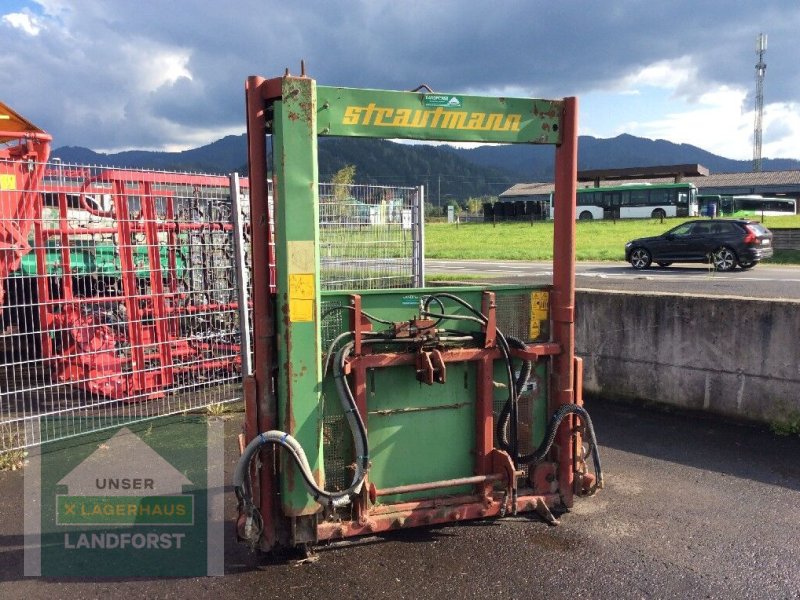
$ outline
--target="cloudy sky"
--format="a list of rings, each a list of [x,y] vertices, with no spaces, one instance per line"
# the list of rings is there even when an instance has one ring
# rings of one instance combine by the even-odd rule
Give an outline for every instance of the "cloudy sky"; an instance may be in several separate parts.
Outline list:
[[[324,85],[410,90],[423,82],[441,92],[552,98],[575,95],[580,99],[580,133],[605,138],[623,133],[696,145],[727,158],[752,159],[756,54],[755,41],[760,31],[767,34],[763,157],[800,158],[800,3],[796,0],[669,0],[550,0],[544,1],[406,0],[0,0],[0,99],[54,136],[54,146],[79,145],[102,151],[129,149],[187,149],[244,131],[243,85],[247,75],[278,76],[288,67],[295,74],[304,58],[308,74]]]

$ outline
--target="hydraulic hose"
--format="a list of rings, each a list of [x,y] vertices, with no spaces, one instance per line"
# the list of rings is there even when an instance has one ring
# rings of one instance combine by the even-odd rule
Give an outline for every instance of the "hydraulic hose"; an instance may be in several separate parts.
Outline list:
[[[355,345],[352,340],[342,346],[331,360],[338,345],[349,337],[353,337],[353,332],[345,332],[336,337],[331,343],[325,360],[323,373],[327,374],[330,364],[334,364],[334,381],[340,403],[352,434],[356,457],[353,478],[347,489],[334,492],[322,489],[316,483],[305,453],[299,442],[287,432],[273,430],[262,432],[247,444],[238,462],[233,477],[234,489],[240,504],[254,521],[256,529],[260,530],[262,519],[252,501],[252,492],[249,480],[249,466],[256,453],[267,444],[281,446],[298,466],[305,486],[315,501],[330,509],[347,505],[361,491],[369,466],[369,450],[366,429],[344,372],[347,361]],[[511,348],[526,350],[526,344],[517,338],[504,336],[500,330],[496,330],[497,344],[503,359],[508,380],[508,398],[498,418],[496,433],[499,446],[513,457],[515,464],[535,465],[544,460],[552,447],[560,424],[568,414],[577,414],[585,422],[597,479],[597,486],[602,487],[602,470],[593,426],[587,411],[581,406],[570,404],[560,407],[552,416],[548,424],[544,441],[533,453],[520,457],[518,453],[518,398],[532,371],[532,363],[528,360],[523,361],[518,377],[514,378]],[[436,328],[444,320],[472,321],[486,326],[488,318],[460,297],[446,292],[426,297],[421,314],[438,319],[431,328],[438,333],[446,333]],[[363,344],[416,344],[417,340],[392,338],[384,332],[368,332]],[[446,315],[442,298],[450,299],[467,309],[472,315]],[[459,343],[471,340],[480,341],[482,332],[462,332],[468,335],[436,338],[441,342]],[[429,308],[431,302],[437,302],[442,313],[430,313]],[[370,320],[382,323],[388,322],[369,316]],[[351,307],[335,307],[332,311]]]
[[[585,408],[576,404],[564,404],[552,415],[548,424],[542,444],[532,453],[519,457],[519,462],[523,464],[536,465],[544,460],[552,447],[559,427],[564,418],[570,414],[576,414],[585,422],[588,441],[590,445],[598,488],[603,488],[602,468],[595,434],[590,416]]]
[[[328,491],[319,487],[314,478],[305,453],[299,442],[288,433],[275,430],[260,433],[248,444],[238,462],[233,477],[234,490],[241,505],[246,506],[251,512],[255,512],[252,502],[252,494],[247,479],[250,462],[258,450],[267,444],[278,445],[288,452],[299,468],[305,486],[312,497],[321,504],[330,508],[335,508],[349,504],[352,497],[360,492],[369,465],[368,442],[365,427],[344,373],[344,367],[347,357],[354,347],[354,342],[349,342],[342,347],[337,354],[335,363],[336,369],[334,376],[337,392],[345,415],[353,435],[354,447],[356,453],[355,470],[351,484],[347,489],[335,492]]]
[[[496,432],[499,447],[515,458],[518,453],[518,442],[516,434],[518,419],[518,398],[521,390],[527,382],[532,366],[530,361],[524,361],[518,379],[513,377],[513,365],[509,341],[517,348],[524,350],[528,347],[520,340],[503,334],[500,330],[496,328],[497,345],[501,352],[505,364],[508,383],[508,397],[497,423]],[[443,292],[426,297],[423,306],[424,315],[438,318],[437,324],[446,319],[475,321],[485,326],[488,322],[488,317],[460,297],[449,293]],[[429,306],[432,301],[437,302],[444,313],[444,306],[440,298],[452,300],[469,311],[473,316],[439,314],[429,312]],[[511,430],[515,432],[510,440],[508,435],[509,421]]]
[[[347,489],[335,492],[328,491],[319,487],[314,478],[304,450],[298,441],[288,433],[276,430],[262,432],[248,444],[238,462],[233,477],[234,490],[240,503],[259,523],[261,518],[252,502],[252,494],[248,478],[249,464],[259,449],[268,444],[281,446],[296,463],[301,473],[303,482],[309,493],[317,502],[329,508],[336,508],[349,504],[353,496],[360,493],[369,465],[368,441],[365,426],[344,372],[346,361],[354,347],[354,342],[350,341],[339,349],[333,362],[335,366],[334,382],[341,405],[353,436],[354,446],[356,455],[355,470],[351,484]],[[365,344],[393,343],[412,344],[413,340],[387,338],[375,331],[376,338],[361,340]],[[337,337],[330,346],[329,357],[333,352],[335,346],[353,332],[347,332]],[[463,341],[463,339],[442,338],[443,341]],[[330,360],[325,359],[326,371]]]
[[[496,428],[496,435],[500,448],[508,452],[513,449],[512,457],[516,460],[518,447],[518,442],[516,438],[517,425],[518,421],[518,403],[519,397],[530,376],[532,369],[532,363],[529,359],[523,362],[519,375],[515,381],[514,394],[513,400],[509,397],[498,416]],[[527,345],[516,337],[508,336],[503,339],[508,345],[520,350],[527,350]],[[511,430],[515,432],[513,441],[508,440],[509,421],[513,421]]]
[[[510,350],[510,346],[524,351],[527,347],[524,342],[511,336],[505,336],[497,329],[498,346],[504,358],[509,379],[509,397],[497,419],[496,434],[499,447],[509,453],[516,464],[525,464],[534,465],[543,461],[552,447],[559,427],[565,416],[569,414],[578,414],[585,423],[597,480],[597,487],[602,489],[603,483],[602,470],[598,448],[591,418],[584,407],[574,404],[563,405],[552,416],[548,424],[543,443],[531,454],[519,456],[518,451],[518,404],[519,394],[526,384],[532,369],[532,362],[524,361],[518,378],[514,379]],[[443,304],[439,298],[447,298],[456,302],[471,312],[479,322],[485,325],[488,321],[487,317],[461,298],[450,293],[441,293],[427,297],[424,306],[426,313],[432,300],[436,300],[444,312]],[[430,316],[446,318],[466,319],[467,317],[436,315],[428,312]],[[513,434],[509,440],[509,428]]]

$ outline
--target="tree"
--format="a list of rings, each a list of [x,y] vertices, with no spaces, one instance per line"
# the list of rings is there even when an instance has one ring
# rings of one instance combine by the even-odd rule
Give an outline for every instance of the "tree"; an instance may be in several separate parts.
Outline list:
[[[346,165],[334,174],[331,181],[334,187],[334,198],[337,203],[346,202],[350,195],[349,187],[354,184],[356,169],[355,165]]]
[[[467,201],[467,209],[470,214],[477,214],[481,212],[483,203],[483,198],[470,197]]]

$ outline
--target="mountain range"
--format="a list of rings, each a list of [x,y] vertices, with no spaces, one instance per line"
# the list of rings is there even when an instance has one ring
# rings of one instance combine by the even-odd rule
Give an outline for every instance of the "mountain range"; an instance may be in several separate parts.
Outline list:
[[[356,165],[356,183],[403,186],[426,185],[428,198],[435,203],[455,199],[463,201],[471,197],[495,196],[517,182],[552,181],[554,156],[553,147],[529,145],[489,145],[469,149],[443,145],[414,144],[359,138],[320,138],[318,158],[321,181],[329,180],[334,173],[346,165]],[[609,139],[579,136],[578,170],[699,163],[715,173],[748,172],[752,167],[751,161],[728,159],[688,144],[677,144],[663,140],[652,140],[625,134]],[[84,147],[68,146],[58,148],[51,154],[66,163],[147,169],[216,173],[247,172],[246,134],[227,136],[208,145],[180,152],[128,151],[110,154],[98,153]],[[800,159],[764,159],[761,167],[766,171],[800,169]]]

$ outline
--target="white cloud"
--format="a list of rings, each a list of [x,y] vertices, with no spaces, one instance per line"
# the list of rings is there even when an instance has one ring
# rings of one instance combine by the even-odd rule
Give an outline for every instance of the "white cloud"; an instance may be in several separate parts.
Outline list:
[[[739,160],[752,159],[753,150],[754,110],[742,110],[748,97],[747,90],[720,86],[701,95],[696,103],[681,105],[682,110],[668,113],[662,117],[650,120],[627,121],[618,126],[619,131],[653,139],[664,139],[677,143],[688,143],[718,155]],[[797,140],[800,135],[800,107],[796,104],[777,103],[765,105],[763,119],[762,158],[797,157]]]
[[[750,90],[744,87],[703,81],[689,56],[677,59],[660,61],[643,67],[618,79],[609,86],[612,91],[601,96],[602,105],[616,107],[615,114],[604,123],[594,123],[582,128],[582,133],[603,137],[625,133],[652,139],[663,139],[676,143],[687,143],[722,156],[739,160],[751,160],[753,152],[754,109]],[[797,139],[800,134],[800,103],[769,103],[764,108],[762,154],[763,158],[797,157]]]
[[[618,83],[621,93],[628,95],[640,95],[639,87],[654,87],[671,90],[677,90],[696,79],[697,71],[688,55],[680,58],[671,60],[662,60],[646,66],[631,74],[624,76]]]
[[[31,36],[36,36],[41,32],[41,27],[36,18],[28,13],[21,12],[19,13],[9,13],[2,16],[3,22],[7,23],[13,27],[22,31]]]
[[[657,119],[645,121],[630,121],[619,126],[630,134],[656,139],[666,139],[673,142],[691,144],[727,158],[744,159],[752,156],[752,141],[753,113],[742,112],[742,106],[747,94],[744,90],[722,86],[716,89],[708,91],[701,95],[694,106],[688,105],[685,110],[669,113]]]
[[[181,48],[174,48],[154,43],[152,40],[140,39],[135,39],[122,45],[123,61],[130,66],[132,74],[136,83],[137,91],[144,92],[153,92],[165,85],[174,84],[179,78],[194,79],[188,67],[191,54],[189,50]],[[147,47],[147,60],[141,60],[142,47]]]
[[[767,105],[764,110],[763,121],[762,158],[798,157],[798,139],[800,139],[800,103],[776,103]]]

